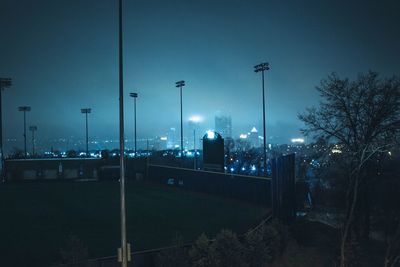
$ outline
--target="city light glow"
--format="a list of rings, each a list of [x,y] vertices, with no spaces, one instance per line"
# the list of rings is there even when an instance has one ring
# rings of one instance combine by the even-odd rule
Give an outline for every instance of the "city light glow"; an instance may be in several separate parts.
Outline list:
[[[196,123],[198,123],[204,120],[203,119],[201,116],[195,115],[193,117],[192,115],[189,119],[189,121]]]
[[[207,138],[210,139],[215,139],[216,135],[215,137],[215,132],[210,130],[208,130],[207,133]]]
[[[291,141],[293,143],[304,143],[305,139],[304,141],[304,138],[292,138]]]

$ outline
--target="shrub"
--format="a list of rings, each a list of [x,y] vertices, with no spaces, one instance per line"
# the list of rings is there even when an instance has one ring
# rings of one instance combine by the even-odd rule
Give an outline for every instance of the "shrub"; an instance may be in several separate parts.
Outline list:
[[[245,260],[245,251],[244,247],[238,238],[236,234],[229,230],[223,229],[217,236],[215,241],[212,246],[215,252],[215,256],[217,260],[218,266],[223,267],[247,267],[248,265]]]
[[[253,231],[249,232],[245,235],[246,259],[250,267],[256,267],[263,266],[267,262],[271,262],[273,257],[272,253],[271,248],[264,240],[265,230],[265,225],[262,225],[261,227]]]
[[[217,267],[218,263],[215,252],[215,246],[212,245],[208,237],[203,233],[196,241],[195,243],[189,252],[189,256],[191,264],[192,267]]]
[[[288,228],[277,221],[272,221],[271,223],[262,225],[258,228],[254,230],[249,232],[245,235],[245,239],[246,255],[247,261],[251,267],[257,267],[265,265],[265,263],[274,261],[274,259],[282,253],[286,246],[288,238]]]

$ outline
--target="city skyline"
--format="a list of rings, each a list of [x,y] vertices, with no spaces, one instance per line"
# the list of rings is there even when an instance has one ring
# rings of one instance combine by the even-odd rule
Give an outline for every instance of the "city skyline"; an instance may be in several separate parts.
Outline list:
[[[179,128],[179,94],[174,86],[175,80],[184,79],[188,85],[184,88],[183,118],[185,122],[193,115],[203,115],[205,128],[212,128],[215,115],[220,113],[232,116],[235,135],[254,125],[260,132],[262,123],[260,77],[253,72],[254,65],[267,60],[272,69],[266,73],[266,107],[267,137],[296,131],[302,126],[296,115],[307,107],[316,105],[318,97],[315,86],[332,71],[351,78],[369,69],[377,70],[385,77],[400,71],[398,54],[393,53],[400,44],[399,30],[396,26],[399,4],[394,1],[377,2],[372,1],[336,2],[324,5],[316,1],[292,3],[290,8],[283,4],[263,1],[198,2],[192,1],[164,3],[163,1],[128,2],[125,7],[125,27],[126,69],[125,73],[126,97],[130,91],[138,91],[138,137],[143,137],[160,135],[171,127]],[[22,115],[17,111],[17,106],[28,105],[33,108],[27,115],[27,124],[38,125],[37,140],[64,138],[69,136],[84,137],[84,122],[78,111],[83,105],[93,108],[90,121],[91,137],[115,139],[118,135],[116,51],[115,32],[117,27],[115,17],[116,4],[112,1],[57,1],[41,0],[34,3],[24,0],[15,1],[6,0],[1,3],[7,12],[0,17],[2,36],[7,36],[6,40],[0,43],[1,76],[13,78],[13,86],[3,92],[4,139],[22,139]],[[125,129],[127,140],[133,133],[133,121],[132,102],[125,99]],[[291,133],[285,140],[299,136]]]
[[[35,146],[38,153],[54,151],[61,151],[65,152],[69,150],[75,150],[84,152],[86,148],[85,134],[84,131],[76,136],[68,136],[50,139],[43,139],[35,137]],[[142,150],[146,150],[147,140],[149,140],[151,149],[159,140],[166,140],[166,149],[179,149],[180,137],[175,132],[175,136],[171,136],[170,129],[176,129],[176,127],[171,127],[158,134],[147,136],[138,136],[138,149]],[[91,151],[107,149],[111,150],[118,149],[119,140],[115,137],[109,137],[89,136],[89,150]],[[304,138],[301,134],[291,133],[286,133],[283,135],[273,135],[281,133],[276,129],[270,130],[270,136],[267,137],[267,143],[275,145],[292,143],[292,138]],[[23,150],[24,141],[23,136],[20,139],[14,138],[4,140],[5,151],[6,155],[11,153],[15,153],[19,150]],[[193,149],[193,129],[189,121],[183,125],[185,130],[184,141],[184,149]],[[196,143],[197,149],[202,149],[201,139],[206,134],[208,130],[216,131],[214,127],[206,127],[199,124],[196,128]],[[243,139],[243,135],[249,138],[252,130],[258,127],[250,125],[239,131],[232,128],[234,134],[230,137],[234,140]],[[125,135],[126,150],[134,150],[134,142],[133,133],[129,133]],[[32,149],[32,142],[29,138],[27,146],[29,156]],[[258,136],[260,143],[255,147],[260,147],[262,140],[261,132],[260,131]],[[306,142],[313,140],[305,138]]]

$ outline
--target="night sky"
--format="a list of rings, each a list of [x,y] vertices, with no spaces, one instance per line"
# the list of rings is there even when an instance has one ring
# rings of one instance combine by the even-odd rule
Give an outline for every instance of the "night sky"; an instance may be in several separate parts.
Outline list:
[[[214,128],[214,115],[219,114],[231,115],[234,135],[249,131],[253,125],[261,131],[262,114],[261,75],[253,72],[253,65],[269,61],[271,69],[266,75],[267,101],[267,135],[275,137],[275,142],[287,142],[290,138],[300,136],[298,130],[302,125],[296,117],[307,106],[317,105],[318,97],[314,87],[332,71],[351,78],[362,72],[372,69],[386,76],[400,73],[400,1],[257,1],[125,0],[124,15],[124,34],[126,137],[132,139],[133,101],[128,92],[138,92],[138,138],[146,138],[165,134],[169,127],[179,127],[179,89],[175,87],[175,81],[186,80],[184,91],[184,121],[192,115],[204,116],[203,129]],[[61,138],[84,138],[84,117],[79,108],[90,107],[89,127],[91,137],[118,139],[118,99],[117,0],[0,0],[0,77],[13,77],[13,87],[3,92],[3,126],[5,139],[16,138],[22,149],[23,116],[16,108],[22,105],[30,105],[33,109],[28,115],[28,125],[38,125],[38,141],[45,145],[47,140]]]

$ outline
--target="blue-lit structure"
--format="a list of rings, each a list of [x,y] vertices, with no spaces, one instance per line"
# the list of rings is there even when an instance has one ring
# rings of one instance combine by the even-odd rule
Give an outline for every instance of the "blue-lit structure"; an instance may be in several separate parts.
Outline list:
[[[204,170],[217,171],[224,172],[224,140],[220,134],[214,131],[209,130],[203,137],[203,162]]]

